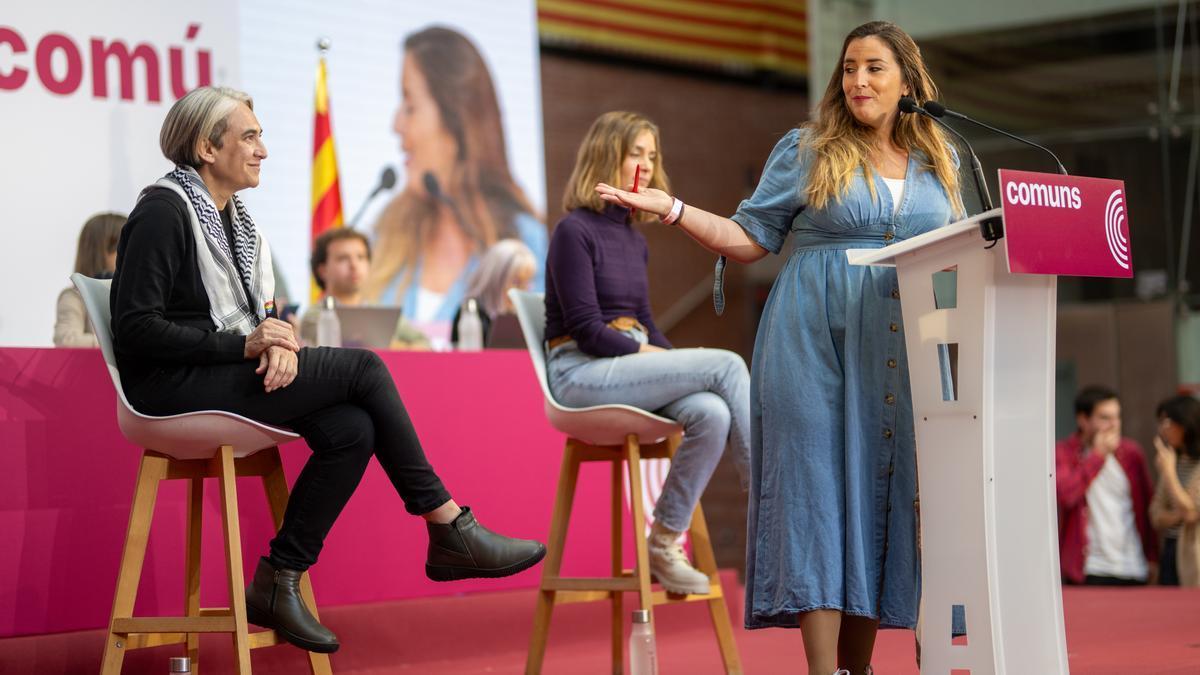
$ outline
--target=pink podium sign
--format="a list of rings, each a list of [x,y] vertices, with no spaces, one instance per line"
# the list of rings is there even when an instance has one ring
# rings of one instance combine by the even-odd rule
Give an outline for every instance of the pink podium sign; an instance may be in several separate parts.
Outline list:
[[[1133,276],[1131,251],[1123,181],[1001,169],[999,179],[1009,271],[1013,273],[1128,278]]]

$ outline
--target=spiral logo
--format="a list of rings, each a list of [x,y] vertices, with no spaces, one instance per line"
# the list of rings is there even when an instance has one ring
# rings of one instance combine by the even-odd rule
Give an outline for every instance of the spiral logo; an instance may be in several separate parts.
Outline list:
[[[1128,242],[1122,232],[1122,226],[1125,221],[1125,209],[1122,191],[1118,189],[1112,192],[1108,199],[1105,211],[1105,226],[1107,243],[1112,256],[1118,265],[1125,269],[1129,269],[1130,260]]]

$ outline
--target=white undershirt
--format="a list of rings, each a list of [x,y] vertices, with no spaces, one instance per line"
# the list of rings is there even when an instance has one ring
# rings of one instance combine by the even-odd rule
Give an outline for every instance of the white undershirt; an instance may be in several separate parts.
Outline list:
[[[891,194],[893,206],[893,216],[897,213],[899,209],[903,195],[905,184],[905,179],[894,179],[884,177],[883,179]]]
[[[1139,534],[1134,519],[1129,480],[1117,459],[1111,453],[1106,459],[1103,467],[1087,489],[1087,547],[1084,574],[1142,580],[1147,578],[1148,569]]]
[[[413,310],[413,317],[416,322],[430,322],[434,320],[445,299],[446,294],[438,293],[428,290],[419,285],[416,294],[416,306]]]

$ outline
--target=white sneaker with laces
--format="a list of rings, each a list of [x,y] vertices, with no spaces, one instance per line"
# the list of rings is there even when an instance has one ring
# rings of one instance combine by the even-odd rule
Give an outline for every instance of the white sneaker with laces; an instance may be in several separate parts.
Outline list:
[[[650,572],[668,592],[678,594],[707,594],[711,591],[708,577],[696,569],[690,564],[682,546],[678,542],[683,533],[670,531],[654,522],[648,540],[648,552]]]

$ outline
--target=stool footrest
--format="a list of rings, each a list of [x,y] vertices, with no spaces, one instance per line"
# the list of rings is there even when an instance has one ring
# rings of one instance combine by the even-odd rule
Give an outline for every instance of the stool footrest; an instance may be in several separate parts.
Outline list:
[[[113,619],[111,632],[118,634],[143,633],[197,633],[220,632],[235,632],[234,620],[232,616],[199,617],[139,617],[119,618]]]
[[[132,650],[157,647],[166,645],[187,644],[187,633],[133,633],[126,636],[124,641],[126,650]]]
[[[546,591],[628,591],[633,592],[638,590],[638,583],[636,578],[630,577],[566,577],[546,576],[541,583],[541,590]]]

